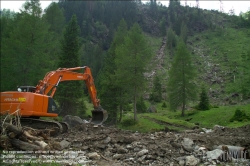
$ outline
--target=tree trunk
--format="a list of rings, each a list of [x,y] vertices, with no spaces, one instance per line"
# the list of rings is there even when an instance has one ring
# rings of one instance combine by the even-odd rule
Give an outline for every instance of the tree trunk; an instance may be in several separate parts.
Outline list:
[[[23,134],[22,129],[20,129],[13,125],[5,122],[3,125],[3,127],[4,127],[8,130],[13,132],[17,135],[22,135]]]
[[[17,139],[11,139],[10,141],[12,145],[19,148],[19,149],[29,151],[42,150],[42,147],[36,145],[21,141]]]
[[[138,120],[137,117],[136,102],[136,95],[137,89],[135,85],[134,90],[134,121],[137,121]]]
[[[122,118],[123,111],[122,102],[123,104],[122,99],[122,91],[120,94],[120,113],[119,122],[121,122]]]
[[[122,120],[122,105],[120,105],[119,112],[120,110],[119,122],[123,121]]]
[[[185,106],[183,102],[182,109],[182,117],[184,117],[185,113]]]

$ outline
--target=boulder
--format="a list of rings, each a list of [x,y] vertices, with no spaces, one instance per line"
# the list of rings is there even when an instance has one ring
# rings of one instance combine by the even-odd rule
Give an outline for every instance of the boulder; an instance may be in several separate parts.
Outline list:
[[[186,166],[195,166],[199,164],[199,159],[195,158],[192,154],[191,156],[187,156],[186,159]]]
[[[80,117],[76,116],[67,115],[63,118],[63,122],[66,122],[69,126],[71,128],[84,123],[82,119]]]
[[[219,149],[214,149],[216,150],[206,152],[207,158],[209,159],[216,160],[220,158],[223,154],[224,152],[223,151]]]

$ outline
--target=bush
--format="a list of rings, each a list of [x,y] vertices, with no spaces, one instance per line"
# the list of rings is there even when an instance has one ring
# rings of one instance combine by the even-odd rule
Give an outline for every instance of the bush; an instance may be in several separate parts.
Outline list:
[[[123,105],[123,110],[126,112],[128,112],[132,110],[132,106],[130,104],[127,104]]]
[[[163,102],[162,106],[160,107],[164,108],[167,108],[166,102]]]
[[[194,110],[189,110],[191,111],[187,111],[186,115],[187,113],[187,117],[188,116],[194,115],[195,114],[199,112],[200,111]]]
[[[246,115],[245,111],[238,109],[237,108],[234,115],[230,120],[230,122],[237,121],[250,120],[250,117]]]
[[[210,109],[209,98],[205,89],[204,84],[202,87],[202,91],[200,95],[200,102],[198,106],[198,109],[201,110],[209,110]]]
[[[142,96],[138,102],[137,101],[136,108],[138,113],[145,113],[147,109],[147,108],[143,99],[143,98]]]
[[[121,123],[121,125],[127,127],[127,126],[131,126],[137,123],[138,122],[134,121],[135,120],[130,118],[128,119],[124,119]]]

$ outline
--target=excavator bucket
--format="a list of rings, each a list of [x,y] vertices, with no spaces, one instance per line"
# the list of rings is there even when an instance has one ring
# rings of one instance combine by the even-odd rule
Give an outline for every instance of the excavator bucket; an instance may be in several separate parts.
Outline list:
[[[101,124],[100,125],[107,120],[108,116],[108,114],[106,110],[102,109],[94,109],[96,110],[92,110],[92,118],[91,123],[93,123],[97,125]]]

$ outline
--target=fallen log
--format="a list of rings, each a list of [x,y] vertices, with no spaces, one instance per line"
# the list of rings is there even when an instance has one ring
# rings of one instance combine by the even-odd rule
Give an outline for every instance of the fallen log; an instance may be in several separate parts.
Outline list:
[[[6,123],[2,124],[1,123],[2,128],[6,128],[6,130],[13,132],[17,135],[17,136],[22,135],[23,131],[22,133],[22,130],[13,125],[9,123],[4,122]]]
[[[10,139],[11,144],[16,147],[22,150],[31,151],[42,150],[42,147],[29,143],[21,141],[22,140],[14,139]]]
[[[49,148],[48,144],[43,141],[39,141],[37,140],[33,142],[35,143],[41,147],[42,147],[43,150],[49,150]]]
[[[28,131],[23,131],[23,134],[28,138],[32,140],[34,140],[41,141],[42,139],[31,135]]]

